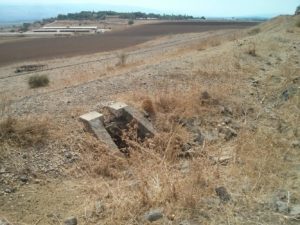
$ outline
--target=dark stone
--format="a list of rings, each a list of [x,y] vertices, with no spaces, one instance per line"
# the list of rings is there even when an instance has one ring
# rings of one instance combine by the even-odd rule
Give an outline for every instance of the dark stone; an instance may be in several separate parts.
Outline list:
[[[228,127],[225,129],[225,140],[228,141],[237,136],[237,132],[232,128]]]
[[[205,91],[201,93],[201,98],[205,100],[210,99],[211,98],[208,92],[206,91]]]
[[[0,225],[10,225],[10,223],[8,223],[5,219],[1,219],[0,217]]]
[[[300,148],[300,140],[298,141],[293,141],[291,144],[293,148]]]
[[[187,152],[185,151],[189,151],[192,147],[193,146],[189,143],[184,143],[181,147],[182,151]]]
[[[64,221],[64,224],[66,225],[77,225],[77,218],[75,217],[70,217],[68,218]]]
[[[20,179],[23,183],[27,183],[28,181],[29,180],[27,175],[22,175],[21,174]]]
[[[196,129],[192,132],[194,133],[193,140],[196,144],[201,145],[203,144],[204,138],[204,137],[199,129]]]
[[[153,210],[145,214],[144,218],[149,221],[152,222],[156,221],[162,218],[163,218],[163,214],[162,214],[161,210],[157,209],[155,210]]]
[[[222,186],[215,189],[217,195],[223,203],[229,202],[231,199],[231,195],[230,195],[225,187]]]
[[[74,156],[69,152],[65,152],[65,154],[64,154],[67,159],[70,159]]]
[[[298,87],[294,86],[290,86],[288,89],[283,92],[281,96],[282,100],[286,101],[288,100],[295,95],[296,95],[296,94],[298,91]]]
[[[230,107],[222,106],[221,105],[220,110],[222,115],[227,116],[232,116],[233,114],[233,112],[231,108]]]

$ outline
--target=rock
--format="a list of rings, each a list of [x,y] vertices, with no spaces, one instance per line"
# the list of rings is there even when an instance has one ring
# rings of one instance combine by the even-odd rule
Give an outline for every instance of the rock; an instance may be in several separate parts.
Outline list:
[[[275,204],[276,208],[276,211],[282,213],[288,213],[289,211],[288,203],[283,201],[278,200],[278,202],[277,200]]]
[[[194,134],[193,139],[194,142],[199,145],[202,145],[204,140],[204,137],[199,129],[197,129]]]
[[[230,127],[226,127],[224,130],[225,137],[224,137],[226,141],[228,141],[237,136],[237,133],[235,129],[234,131],[234,129]]]
[[[222,106],[221,105],[220,110],[222,115],[227,116],[232,116],[233,114],[233,112],[231,108],[230,107]]]
[[[15,188],[11,188],[9,187],[5,189],[4,192],[8,194],[13,193],[17,190]]]
[[[77,225],[77,218],[72,216],[72,217],[67,218],[64,222],[65,225]]]
[[[190,162],[186,160],[187,161],[183,161],[180,166],[180,170],[184,173],[188,173],[190,170]]]
[[[64,155],[67,159],[71,159],[73,157],[72,153],[68,152],[65,152]]]
[[[193,146],[189,143],[184,143],[181,147],[182,151],[185,152],[189,151],[192,147]]]
[[[24,183],[27,183],[28,181],[29,180],[27,175],[22,175],[18,178]]]
[[[97,215],[102,214],[100,213],[104,212],[105,208],[103,204],[102,205],[101,201],[96,201],[95,204],[95,211]]]
[[[164,217],[163,216],[163,215],[160,209],[155,209],[157,210],[153,210],[145,214],[144,218],[149,221],[152,222],[156,221]]]
[[[298,87],[294,86],[289,86],[281,95],[281,99],[285,101],[289,100],[290,98],[294,96],[298,93],[299,93],[300,88],[299,90]]]
[[[290,211],[290,215],[297,218],[298,219],[300,219],[300,205],[295,205],[291,207]]]
[[[0,218],[0,225],[11,225],[5,220]]]
[[[222,186],[215,189],[217,195],[220,199],[221,201],[225,203],[231,200],[231,195],[230,195],[225,187]]]
[[[201,94],[201,99],[202,99],[206,100],[211,98],[208,92],[207,91],[203,91]]]
[[[293,141],[291,144],[292,147],[295,148],[300,148],[300,140],[296,141]]]
[[[229,117],[225,117],[224,119],[224,123],[228,125],[228,124],[232,123],[232,119]]]
[[[182,221],[178,224],[181,225],[190,225],[190,222],[187,220],[183,220],[185,221]]]

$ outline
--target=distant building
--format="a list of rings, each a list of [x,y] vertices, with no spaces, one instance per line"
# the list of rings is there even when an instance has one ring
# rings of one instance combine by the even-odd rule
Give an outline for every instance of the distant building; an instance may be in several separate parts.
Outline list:
[[[32,31],[37,33],[42,32],[46,32],[57,33],[64,32],[81,33],[94,33],[98,31],[98,30],[97,26],[60,26],[54,27],[46,26],[39,29]]]

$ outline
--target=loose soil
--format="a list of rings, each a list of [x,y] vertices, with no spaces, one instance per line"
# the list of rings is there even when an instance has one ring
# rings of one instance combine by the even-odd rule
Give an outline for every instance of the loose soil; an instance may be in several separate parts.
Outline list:
[[[245,28],[256,25],[258,23],[244,22],[164,22],[166,23],[148,24],[134,27],[124,30],[98,35],[54,38],[28,39],[23,41],[13,42],[8,42],[0,44],[0,65],[4,65],[25,60],[48,59],[58,57],[68,57],[78,55],[89,54],[99,52],[110,51],[136,45],[150,40],[159,36],[165,35],[196,32],[201,32],[225,29],[238,29]]]

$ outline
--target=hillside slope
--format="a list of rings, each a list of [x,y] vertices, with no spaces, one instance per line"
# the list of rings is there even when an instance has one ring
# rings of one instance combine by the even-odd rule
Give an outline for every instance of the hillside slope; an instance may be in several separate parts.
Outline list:
[[[43,89],[25,90],[26,79],[18,77],[6,82],[7,98],[2,97],[1,108],[0,141],[0,218],[12,224],[63,224],[67,217],[74,216],[80,224],[105,224],[109,225],[128,224],[150,224],[149,220],[157,220],[153,224],[191,225],[204,224],[298,224],[300,212],[300,156],[299,152],[300,142],[300,29],[296,24],[300,17],[279,17],[246,31],[217,33],[210,32],[200,41],[192,41],[188,44],[173,47],[171,51],[160,49],[150,55],[136,57],[128,56],[123,64],[116,62],[103,66],[81,65],[77,69],[64,68],[55,73],[48,72],[50,86]],[[85,129],[82,123],[78,120],[79,116],[90,111],[104,111],[104,105],[109,101],[123,101],[147,115],[157,132],[155,137],[144,140],[138,138],[135,123],[130,124],[117,135],[128,146],[122,150],[127,157],[121,158],[112,155],[110,150]],[[8,72],[12,67],[1,68]]]

